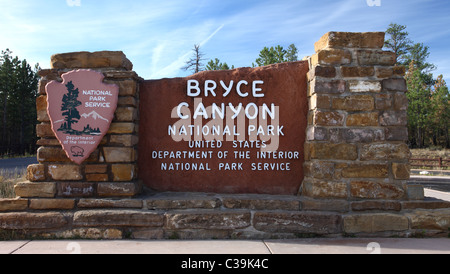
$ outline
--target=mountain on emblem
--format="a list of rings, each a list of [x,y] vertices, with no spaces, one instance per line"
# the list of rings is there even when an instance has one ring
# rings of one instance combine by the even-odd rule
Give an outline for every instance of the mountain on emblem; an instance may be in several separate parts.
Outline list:
[[[48,112],[52,126],[52,129],[69,158],[76,163],[80,164],[89,157],[91,153],[95,150],[108,130],[111,123],[114,118],[114,113],[117,107],[119,89],[117,85],[106,84],[102,82],[104,77],[102,73],[90,70],[77,70],[66,73],[62,75],[63,82],[51,81],[46,87],[48,107]]]
[[[103,117],[95,111],[90,112],[92,113],[87,114],[85,113],[80,116],[84,118],[88,118],[90,117],[94,119],[95,120],[99,119],[103,120],[107,122],[109,122],[109,120]]]

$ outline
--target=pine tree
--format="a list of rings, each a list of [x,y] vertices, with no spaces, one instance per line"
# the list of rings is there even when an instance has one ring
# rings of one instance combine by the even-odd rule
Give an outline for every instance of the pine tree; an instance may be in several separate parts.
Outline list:
[[[68,93],[64,95],[62,100],[63,104],[62,103],[61,111],[63,111],[62,115],[65,116],[65,120],[67,124],[67,131],[69,132],[73,131],[72,128],[72,124],[77,123],[78,123],[78,121],[81,117],[77,109],[77,107],[81,105],[82,104],[78,99],[79,91],[77,87],[76,90],[71,80],[66,86]]]
[[[33,70],[26,60],[21,60],[17,57],[12,57],[12,51],[8,49],[1,52],[0,61],[0,129],[0,154],[8,153],[13,154],[23,154],[26,152],[35,153],[36,131],[35,133],[36,117],[36,98],[38,93],[37,89],[38,77],[37,72],[40,66],[36,65]]]
[[[391,23],[385,33],[391,37],[387,41],[386,39],[384,46],[388,49],[393,51],[396,55],[396,65],[404,64],[404,57],[408,52],[411,46],[412,42],[408,37],[409,33],[406,31],[406,26],[393,23]],[[406,66],[410,65],[407,61]]]
[[[444,138],[444,142],[443,146],[450,148],[450,132],[449,134],[450,126],[450,95],[449,90],[445,81],[443,78],[443,75],[439,75],[435,83],[434,87],[434,91],[431,99],[433,115],[432,113],[433,139],[434,145],[439,145],[439,139]]]
[[[431,119],[431,104],[430,100],[431,94],[431,90],[424,81],[421,75],[421,71],[415,65],[414,60],[409,64],[409,69],[406,77],[408,88],[407,96],[409,104],[407,112],[408,118],[408,125],[410,140],[411,144],[420,148],[425,147],[425,136],[430,127]]]
[[[217,58],[214,59],[216,60],[210,60],[207,65],[205,69],[210,71],[213,70],[229,70],[230,68],[227,63],[221,63],[219,59]],[[234,69],[234,67],[233,65],[231,69]]]
[[[286,60],[287,62],[291,62],[298,61],[298,50],[294,43],[292,44],[288,47],[286,55]]]

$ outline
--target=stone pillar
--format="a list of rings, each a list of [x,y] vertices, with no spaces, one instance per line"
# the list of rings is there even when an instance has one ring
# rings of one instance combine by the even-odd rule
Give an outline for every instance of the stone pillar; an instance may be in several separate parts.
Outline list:
[[[43,198],[102,197],[122,197],[133,196],[139,193],[140,188],[137,182],[137,153],[138,135],[139,77],[132,69],[132,64],[122,52],[103,51],[94,53],[84,52],[57,54],[51,57],[51,69],[40,70],[39,96],[37,100],[37,116],[40,123],[37,125],[38,145],[37,157],[39,164],[29,166],[27,179],[31,182],[20,183],[16,187],[16,195],[24,198],[35,197]],[[110,84],[117,84],[119,88],[119,98],[115,117],[108,132],[103,139],[100,145],[82,165],[77,165],[69,160],[51,129],[49,118],[47,114],[47,101],[45,85],[53,80],[62,81],[61,76],[62,74],[75,69],[90,69],[104,73],[104,82]]]
[[[406,82],[404,78],[405,68],[395,66],[395,53],[382,50],[385,34],[381,32],[365,33],[330,32],[323,36],[315,45],[315,54],[309,58],[310,63],[309,82],[309,103],[310,107],[308,119],[307,138],[305,146],[305,177],[302,187],[302,195],[315,198],[358,200],[367,199],[407,200],[406,182],[409,178],[410,170],[409,162],[410,152],[407,144],[407,113]]]

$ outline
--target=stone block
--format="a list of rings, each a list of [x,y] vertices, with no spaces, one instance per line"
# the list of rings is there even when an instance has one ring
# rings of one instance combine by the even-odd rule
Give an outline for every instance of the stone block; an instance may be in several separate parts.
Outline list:
[[[112,165],[111,171],[113,175],[113,180],[116,182],[127,182],[131,181],[135,178],[136,174],[136,166],[133,164],[116,164]]]
[[[114,84],[119,86],[119,96],[135,96],[137,91],[137,84],[135,80],[105,80],[104,82],[108,84]]]
[[[132,235],[131,235],[133,239],[151,240],[162,239],[164,238],[164,230],[162,229],[156,228],[158,229],[135,229],[132,231]],[[178,237],[181,238],[183,237]]]
[[[350,144],[340,144],[318,143],[311,143],[310,146],[310,157],[313,159],[321,159],[326,160],[324,159],[346,160],[357,160],[358,156],[357,146]]]
[[[397,126],[393,127],[386,127],[385,130],[385,137],[387,141],[407,141],[408,139],[408,131],[407,127],[404,127]]]
[[[424,186],[422,185],[408,185],[407,188],[407,195],[409,200],[424,200],[425,196],[424,191]]]
[[[0,212],[15,211],[25,211],[28,207],[28,199],[16,198],[14,199],[0,199]]]
[[[56,54],[51,57],[51,67],[55,69],[65,69],[88,68],[112,68],[128,70],[132,70],[133,65],[126,57],[124,53],[120,51],[101,51],[97,52],[74,52],[70,53]]]
[[[406,111],[408,108],[408,99],[405,93],[403,92],[398,92],[394,94],[394,109],[397,110],[402,110],[406,112]]]
[[[77,204],[78,209],[79,208],[134,208],[139,209],[143,208],[143,201],[140,199],[103,199],[85,198],[81,198]]]
[[[342,66],[341,69],[341,73],[342,77],[347,78],[365,77],[369,77],[374,76],[375,71],[374,67],[368,67],[348,66]]]
[[[406,126],[408,122],[408,119],[406,111],[402,111],[388,110],[389,111],[384,111],[380,116],[380,125],[385,126]]]
[[[60,147],[40,147],[37,152],[37,160],[42,163],[45,162],[69,162],[71,161],[67,156],[65,151]]]
[[[133,134],[135,131],[135,125],[136,124],[132,123],[114,122],[113,123],[112,122],[108,131],[108,134]]]
[[[392,163],[392,172],[395,179],[400,180],[409,180],[410,178],[410,170],[411,168],[409,164],[401,163]]]
[[[427,209],[425,210],[432,209],[439,209],[450,208],[450,203],[449,201],[437,200],[431,199],[433,200],[426,199],[428,200],[418,200],[406,201],[402,202],[402,206],[403,210],[420,209]]]
[[[111,163],[116,163],[133,162],[136,160],[135,149],[132,147],[104,147],[103,149],[105,160],[106,162]]]
[[[324,141],[328,139],[328,132],[327,128],[321,127],[316,127],[312,126],[307,129],[307,140],[310,141]]]
[[[43,138],[56,138],[54,133],[53,132],[49,123],[42,123],[37,125],[36,126],[36,133],[38,137]]]
[[[409,148],[406,144],[402,143],[374,143],[372,144],[362,145],[361,150],[361,160],[378,160],[399,159],[409,159],[411,154]]]
[[[372,111],[374,108],[374,97],[371,95],[352,95],[344,97],[333,99],[332,106],[332,108],[336,110],[357,111]]]
[[[100,164],[102,165],[86,165],[85,168],[85,173],[88,174],[98,174],[105,173],[107,172],[107,168],[108,166],[104,164]]]
[[[137,118],[137,109],[133,107],[118,107],[115,113],[115,120],[121,122],[132,122],[136,120]]]
[[[342,126],[344,123],[345,118],[345,114],[339,112],[333,111],[324,111],[316,110],[318,111],[314,111],[314,115],[313,122],[314,125],[323,126]]]
[[[342,219],[340,214],[330,213],[308,212],[255,212],[253,219],[254,228],[260,231],[275,233],[296,233],[319,234],[326,234],[341,233],[341,223]]]
[[[235,195],[229,196],[227,195],[222,198],[223,206],[230,209],[240,209],[263,210],[279,210],[298,211],[300,208],[300,200],[295,197],[281,197],[275,196],[271,197],[269,196],[243,195]]]
[[[341,32],[328,32],[327,34],[323,35],[319,41],[315,43],[315,48],[316,52],[328,48],[366,48],[381,49],[384,45],[384,40],[385,36],[384,32],[367,32],[363,33]]]
[[[353,202],[351,203],[351,207],[353,211],[401,211],[402,207],[401,202],[397,201],[374,200],[369,200],[367,201],[361,201]]]
[[[387,110],[391,109],[393,105],[393,101],[392,96],[391,94],[375,94],[375,101],[376,109],[379,110]]]
[[[349,202],[345,200],[341,199],[314,199],[304,198],[301,203],[301,206],[302,210],[307,211],[321,211],[342,212],[348,212],[349,210]]]
[[[105,183],[101,182],[103,183],[98,183],[97,188],[97,192],[100,197],[126,197],[133,196],[137,194],[139,190],[137,185],[135,184],[137,183],[111,183],[109,182]]]
[[[138,107],[138,103],[135,97],[133,96],[120,96],[118,100],[118,106],[119,106],[126,107],[124,106],[131,107]]]
[[[45,183],[41,182],[39,183],[25,182],[21,182],[17,184],[16,184],[14,190],[15,188],[15,192],[18,197],[29,198],[33,197],[48,198],[52,198],[55,196],[56,192],[56,184],[54,183]]]
[[[345,178],[386,178],[388,177],[389,169],[387,164],[357,164],[353,163],[351,164],[350,164],[346,167],[342,169],[342,176]]]
[[[138,144],[138,136],[134,135],[111,135],[110,138],[110,145],[113,146],[119,146],[132,147]]]
[[[86,180],[89,182],[105,182],[109,181],[109,175],[107,174],[86,174]]]
[[[52,180],[59,181],[79,181],[83,179],[82,171],[80,166],[76,165],[70,165],[54,164],[50,164],[48,167],[48,175]]]
[[[350,143],[364,143],[373,142],[374,140],[378,140],[383,139],[384,135],[384,131],[380,129],[354,128],[346,128],[341,130],[342,138],[345,142]]]
[[[391,67],[377,67],[376,70],[376,76],[379,78],[383,78],[400,77],[404,76],[406,68],[403,66],[395,66]]]
[[[153,210],[162,210],[185,209],[212,209],[219,208],[222,204],[219,198],[210,195],[202,196],[204,195],[199,195],[183,193],[177,194],[170,195],[172,194],[164,194],[158,195],[149,199],[145,200],[148,209]]]
[[[21,212],[15,212],[13,213],[8,213],[0,214],[0,229],[13,230],[23,230],[28,231],[31,229],[53,229],[60,228],[64,227],[68,225],[68,218],[61,213],[57,212],[41,213],[35,212],[31,213]]]
[[[164,223],[164,218],[163,214],[153,212],[149,212],[137,210],[85,210],[81,211],[77,211],[74,215],[73,220],[73,226],[76,227],[143,227],[162,227]]]
[[[343,222],[344,232],[349,233],[372,233],[390,231],[406,231],[409,227],[408,218],[402,215],[398,215],[389,213],[374,213],[370,214],[357,214],[344,216]]]
[[[350,92],[359,93],[371,92],[372,93],[377,93],[381,92],[382,87],[380,81],[368,80],[351,80],[353,81],[348,81],[349,90]]]
[[[95,195],[95,193],[96,187],[94,183],[84,182],[63,182],[57,184],[57,195],[60,197],[91,197]]]
[[[314,80],[310,83],[310,95],[317,93],[318,94],[340,94],[345,92],[346,90],[346,82],[342,80],[333,80],[331,81],[317,80],[318,79]]]
[[[315,66],[311,71],[310,69],[309,75],[308,75],[310,79],[313,79],[315,77],[333,78],[336,77],[336,70],[334,67],[328,66]]]
[[[396,184],[379,182],[367,181],[351,181],[350,184],[350,193],[353,198],[372,199],[393,199],[395,200],[404,199],[406,195],[405,190],[402,184]]]
[[[60,145],[59,141],[55,138],[41,138],[35,143],[39,146],[60,146]]]
[[[47,96],[43,95],[41,95],[36,99],[36,103],[37,119],[40,122],[50,122],[50,120],[47,111]]]
[[[384,66],[390,66],[394,65],[396,60],[396,56],[394,52],[378,50],[358,50],[357,53],[358,62],[360,66],[377,66],[375,65]]]
[[[46,180],[45,171],[45,165],[39,164],[32,164],[34,165],[29,165],[27,168],[27,180],[31,181],[32,182],[42,182]]]
[[[30,209],[37,210],[69,210],[74,208],[75,204],[75,200],[71,199],[31,199],[30,202]]]
[[[166,213],[166,222],[165,227],[168,229],[237,229],[249,227],[251,224],[251,213],[248,211],[235,211],[231,212],[221,211],[197,210],[191,211],[177,211]]]
[[[309,167],[310,172],[312,177],[318,179],[332,179],[334,175],[335,169],[335,165],[333,162],[321,161],[312,161],[314,162],[310,162]]]
[[[75,229],[67,230],[60,232],[53,233],[47,234],[41,234],[43,238],[51,238],[74,239],[82,239],[103,240],[119,240],[123,239],[123,234],[121,230],[117,229],[107,228],[109,229],[87,228],[77,228]]]
[[[407,87],[406,80],[403,78],[392,78],[390,79],[386,79],[382,81],[383,91],[403,92],[405,92],[407,91]]]
[[[302,185],[302,195],[307,197],[316,198],[347,198],[348,194],[348,190],[347,183],[343,182],[324,181],[320,181],[314,180],[313,181],[305,180]]]
[[[450,210],[448,207],[447,209],[427,210],[418,210],[405,215],[411,220],[411,227],[414,229],[419,229],[423,230],[427,229],[434,230],[440,230],[448,233],[448,229],[450,228]]]
[[[379,113],[377,112],[370,112],[366,113],[358,113],[348,114],[346,122],[347,127],[348,126],[354,126],[358,127],[360,126],[364,127],[377,126],[379,125]]]
[[[335,66],[349,64],[352,62],[352,55],[350,51],[345,49],[323,49],[318,52],[311,57],[311,60],[312,66],[320,65],[331,66]]]

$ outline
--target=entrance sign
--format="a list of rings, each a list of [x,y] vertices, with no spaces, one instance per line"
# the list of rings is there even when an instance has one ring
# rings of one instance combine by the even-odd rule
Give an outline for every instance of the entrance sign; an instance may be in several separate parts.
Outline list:
[[[90,70],[75,70],[62,75],[63,82],[52,81],[46,85],[48,113],[50,118],[52,129],[67,155],[75,163],[80,164],[84,162],[96,148],[108,130],[111,123],[114,117],[114,113],[117,107],[119,89],[117,85],[105,84],[103,82],[104,74]]]
[[[143,82],[140,87],[139,166],[139,176],[146,186],[159,191],[281,194],[292,195],[297,194],[303,179],[304,146],[308,112],[306,74],[308,70],[308,62],[293,62],[258,68],[242,68],[226,71],[206,71],[184,78],[153,80]]]

